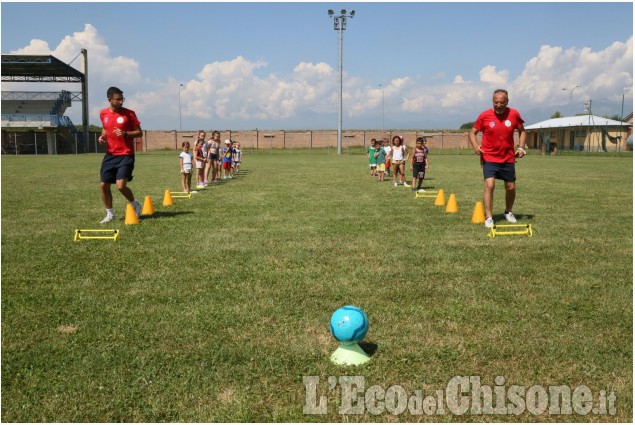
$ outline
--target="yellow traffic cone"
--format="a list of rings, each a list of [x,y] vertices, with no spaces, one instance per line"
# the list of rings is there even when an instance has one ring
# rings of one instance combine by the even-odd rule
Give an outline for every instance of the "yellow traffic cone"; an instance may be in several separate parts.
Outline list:
[[[458,207],[455,194],[451,194],[448,200],[447,206],[446,208],[446,212],[451,213],[457,213],[458,211]]]
[[[152,201],[149,195],[146,195],[145,198],[143,207],[141,215],[146,215],[151,216],[155,213]]]
[[[476,203],[472,217],[471,222],[474,224],[481,224],[485,222],[485,218],[484,209],[482,203],[480,201]]]
[[[444,189],[439,189],[434,205],[437,206],[444,206],[446,202],[445,201]]]
[[[165,191],[163,203],[164,206],[169,206],[173,205],[173,202],[170,191],[166,189]]]
[[[125,219],[125,224],[128,225],[139,224],[139,220],[137,216],[136,215],[134,208],[132,204],[128,203],[127,205]]]

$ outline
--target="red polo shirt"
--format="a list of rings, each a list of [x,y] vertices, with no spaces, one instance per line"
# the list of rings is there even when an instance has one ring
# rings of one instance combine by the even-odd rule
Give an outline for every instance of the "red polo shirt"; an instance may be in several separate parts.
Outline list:
[[[105,108],[100,112],[100,116],[103,126],[106,131],[107,145],[107,152],[115,156],[126,155],[134,155],[134,137],[117,136],[114,131],[117,127],[123,131],[130,132],[140,127],[140,123],[134,111],[121,107],[118,111],[113,111],[109,108]]]
[[[483,151],[483,160],[488,162],[503,163],[515,163],[515,153],[514,130],[522,128],[524,121],[516,109],[508,108],[504,114],[500,115],[496,114],[492,108],[480,114],[474,124],[474,128],[482,133],[482,142],[481,147]]]

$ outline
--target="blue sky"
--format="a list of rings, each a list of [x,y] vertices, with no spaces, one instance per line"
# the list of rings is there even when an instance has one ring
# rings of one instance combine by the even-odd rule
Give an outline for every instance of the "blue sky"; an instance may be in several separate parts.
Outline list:
[[[385,3],[381,2],[187,3],[52,3],[2,2],[2,54],[51,54],[68,63],[84,48],[88,49],[90,122],[98,125],[98,110],[106,106],[105,90],[113,84],[125,91],[126,105],[137,111],[144,129],[255,129],[337,129],[338,85],[338,35],[326,10],[354,9],[356,13],[344,32],[344,128],[421,128],[426,129],[457,128],[491,105],[492,90],[502,86],[510,91],[510,106],[517,108],[529,124],[546,119],[557,110],[566,115],[582,112],[584,100],[591,99],[594,115],[620,115],[624,96],[624,114],[633,111],[633,6],[631,2],[601,3]],[[4,83],[2,90],[37,90],[60,89],[79,91],[81,87],[68,84],[53,87]],[[67,110],[74,122],[81,123],[81,104]],[[81,70],[81,56],[71,64]],[[179,89],[181,83],[181,118],[179,122]]]

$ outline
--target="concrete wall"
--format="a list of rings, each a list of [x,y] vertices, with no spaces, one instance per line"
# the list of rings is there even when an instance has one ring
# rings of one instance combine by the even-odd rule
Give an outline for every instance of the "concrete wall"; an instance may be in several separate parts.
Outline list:
[[[328,147],[337,148],[337,130],[312,130],[296,131],[274,130],[256,130],[236,131],[226,130],[221,132],[221,141],[228,139],[240,142],[242,149],[284,149],[303,148],[307,149]],[[426,133],[422,131],[409,130],[403,131],[386,132],[385,136],[390,140],[395,134],[404,137],[405,144],[414,148],[416,137],[423,136],[427,138],[427,146],[432,149],[470,149],[467,132],[442,132]],[[197,131],[149,131],[144,131],[144,150],[171,149],[179,149],[183,141],[193,142],[197,135]],[[372,138],[382,139],[382,131],[357,130],[359,131],[342,131],[342,149],[349,147],[368,147]],[[206,139],[211,138],[211,130],[206,130]]]

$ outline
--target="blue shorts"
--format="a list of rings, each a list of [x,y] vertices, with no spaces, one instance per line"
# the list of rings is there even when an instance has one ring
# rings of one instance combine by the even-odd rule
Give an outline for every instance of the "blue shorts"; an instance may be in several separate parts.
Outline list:
[[[507,182],[516,182],[515,167],[515,163],[498,163],[483,161],[483,175],[484,179],[492,178],[503,180]]]
[[[134,156],[124,155],[117,156],[107,153],[106,154],[103,159],[100,172],[101,182],[114,184],[118,180],[126,179],[128,181],[132,181],[133,178],[132,173],[134,169],[135,158]]]

